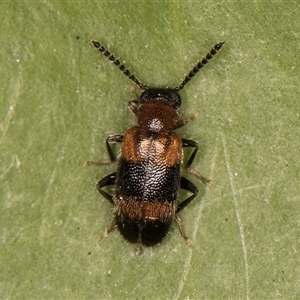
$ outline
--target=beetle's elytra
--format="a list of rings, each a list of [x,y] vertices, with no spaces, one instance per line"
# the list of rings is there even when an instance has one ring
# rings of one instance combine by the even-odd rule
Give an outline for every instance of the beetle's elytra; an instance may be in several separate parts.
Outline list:
[[[106,140],[106,145],[111,163],[117,161],[117,171],[107,175],[97,183],[97,190],[114,205],[114,221],[123,237],[130,242],[136,244],[136,252],[140,253],[143,246],[154,246],[162,242],[168,231],[172,220],[175,219],[183,237],[187,239],[183,232],[180,220],[176,215],[196,197],[198,191],[195,185],[188,179],[181,176],[181,166],[183,159],[183,148],[190,147],[194,149],[185,166],[188,171],[198,151],[198,142],[180,137],[173,131],[187,124],[189,120],[178,118],[178,110],[181,104],[181,99],[179,92],[190,80],[223,46],[224,42],[216,44],[204,58],[198,62],[180,84],[172,88],[151,88],[140,81],[117,59],[97,41],[93,40],[92,44],[113,63],[133,82],[143,91],[138,100],[131,101],[127,104],[137,118],[137,124],[126,131],[124,135],[109,135]],[[118,160],[114,155],[111,148],[110,143],[121,143],[121,148]],[[181,202],[177,199],[179,189],[186,190],[192,194]],[[107,186],[114,186],[114,196],[103,189]],[[205,183],[210,181],[198,174],[199,179]]]

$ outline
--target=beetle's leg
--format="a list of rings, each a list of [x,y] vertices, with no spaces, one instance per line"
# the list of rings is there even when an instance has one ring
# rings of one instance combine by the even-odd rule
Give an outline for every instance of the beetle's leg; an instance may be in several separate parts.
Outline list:
[[[137,109],[139,104],[138,100],[133,100],[128,102],[128,106],[133,113],[137,116]]]
[[[194,160],[198,151],[199,146],[198,143],[198,142],[191,140],[182,138],[182,146],[185,147],[194,147],[194,149],[185,166],[186,169],[190,169],[189,168]]]
[[[184,126],[190,121],[192,120],[197,116],[198,112],[195,112],[191,114],[187,119],[177,120],[176,124],[174,128],[175,129],[173,130],[178,129]]]
[[[114,200],[113,195],[111,195],[103,190],[104,187],[112,185],[115,185],[116,179],[116,172],[114,172],[107,175],[98,182],[96,186],[98,191],[112,204],[114,205]],[[116,228],[117,224],[115,216],[114,215],[113,221],[109,228],[105,230],[105,236],[106,236],[112,231]]]
[[[116,172],[114,172],[107,175],[98,182],[96,186],[98,191],[110,202],[114,205],[113,196],[104,191],[102,188],[107,186],[114,185],[115,185],[116,179]]]
[[[205,184],[207,183],[211,183],[212,181],[199,174],[195,171],[190,168],[190,167],[196,156],[199,147],[198,142],[191,140],[182,138],[182,146],[185,147],[194,147],[194,149],[185,166],[184,166],[188,173],[192,174]]]
[[[124,136],[122,135],[111,135],[107,137],[106,142],[107,151],[109,155],[110,161],[111,163],[116,161],[117,157],[113,154],[110,143],[122,143],[123,141]]]
[[[192,242],[191,241],[185,233],[183,228],[181,220],[177,214],[179,212],[183,209],[189,204],[191,203],[191,202],[196,196],[198,192],[198,190],[194,184],[191,181],[184,177],[181,177],[180,180],[180,188],[188,191],[192,193],[193,194],[179,204],[177,207],[175,215],[175,220],[177,224],[181,235],[186,241],[189,246],[192,246]]]
[[[184,177],[181,177],[180,180],[180,189],[183,189],[188,191],[192,193],[192,195],[188,197],[188,198],[184,200],[178,205],[176,210],[176,214],[186,207],[196,196],[198,192],[198,190],[197,188],[191,181]]]
[[[175,215],[175,220],[181,235],[185,240],[188,246],[191,247],[193,246],[193,244],[191,240],[189,238],[185,233],[183,227],[182,222],[178,215]]]
[[[116,218],[114,217],[112,222],[109,228],[107,230],[106,228],[105,235],[106,236],[108,236],[117,226]]]
[[[109,156],[109,160],[103,161],[86,161],[85,160],[84,165],[101,165],[110,164],[116,161],[117,159],[112,150],[111,147],[110,143],[122,143],[123,141],[124,136],[122,135],[109,135],[106,140],[106,144],[107,152]]]

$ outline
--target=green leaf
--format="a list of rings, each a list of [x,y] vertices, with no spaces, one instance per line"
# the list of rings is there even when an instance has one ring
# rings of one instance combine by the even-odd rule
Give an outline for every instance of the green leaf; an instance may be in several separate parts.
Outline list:
[[[300,4],[296,2],[153,2],[45,2],[2,2],[0,6],[1,26],[0,165],[0,209],[1,213],[0,246],[0,294],[3,299],[241,299],[299,298],[299,191],[299,107],[299,18]],[[178,131],[180,136],[199,141],[201,148],[192,168],[218,183],[205,187],[195,178],[188,176],[200,190],[196,200],[180,213],[186,233],[195,242],[192,249],[186,245],[175,224],[161,246],[144,250],[141,256],[135,256],[134,246],[125,242],[116,230],[103,239],[105,230],[112,220],[112,206],[96,191],[95,182],[116,169],[115,165],[99,167],[82,167],[84,160],[107,160],[104,140],[110,134],[123,134],[134,122],[134,117],[127,107],[127,102],[134,98],[133,84],[89,43],[90,38],[99,40],[144,83],[156,87],[172,87],[178,84],[186,72],[218,42],[226,41],[224,47],[183,90],[181,114],[183,118],[197,112],[197,118]]]

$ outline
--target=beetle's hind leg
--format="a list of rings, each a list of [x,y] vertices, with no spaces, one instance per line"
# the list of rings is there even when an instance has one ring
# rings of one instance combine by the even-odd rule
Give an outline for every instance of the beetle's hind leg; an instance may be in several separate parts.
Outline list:
[[[104,237],[108,236],[117,226],[117,222],[115,217],[114,217],[112,222],[109,228],[106,228]]]
[[[198,189],[197,188],[191,181],[184,177],[181,177],[180,180],[180,188],[188,191],[192,193],[193,194],[178,204],[175,214],[175,220],[177,224],[181,235],[185,240],[188,245],[188,246],[192,246],[192,242],[185,233],[183,227],[182,222],[178,215],[177,214],[182,210],[189,204],[190,204],[193,199],[195,198],[198,193]]]
[[[193,194],[178,204],[176,211],[176,214],[180,212],[182,210],[189,204],[191,203],[191,202],[196,196],[198,192],[198,190],[197,188],[191,181],[184,177],[181,177],[180,180],[180,189],[183,189],[188,191],[192,193]]]
[[[116,179],[116,172],[114,172],[107,175],[98,182],[96,186],[98,191],[110,202],[113,204],[114,204],[113,197],[113,195],[111,195],[105,191],[104,192],[103,187],[109,186],[111,185],[115,185]]]
[[[98,182],[96,186],[98,191],[112,204],[114,205],[114,200],[113,195],[111,195],[105,191],[104,192],[103,188],[108,186],[115,185],[116,179],[116,172],[114,172],[107,175]],[[104,237],[108,236],[108,234],[114,230],[117,226],[116,218],[114,215],[113,221],[109,228],[105,230],[105,232]]]
[[[185,231],[184,231],[182,222],[178,215],[175,215],[175,221],[178,227],[179,231],[181,235],[184,239],[188,246],[191,247],[193,246],[193,243],[185,233]]]

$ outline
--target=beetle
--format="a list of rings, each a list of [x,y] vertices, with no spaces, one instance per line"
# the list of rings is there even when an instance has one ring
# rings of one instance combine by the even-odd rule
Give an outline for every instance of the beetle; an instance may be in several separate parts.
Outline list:
[[[142,253],[143,246],[150,247],[160,244],[165,237],[173,220],[177,222],[181,235],[188,240],[182,228],[181,222],[177,214],[189,204],[197,195],[199,189],[189,180],[181,175],[181,165],[183,161],[183,148],[190,147],[194,149],[184,167],[191,173],[195,175],[204,183],[209,183],[209,180],[191,170],[190,167],[195,158],[199,147],[197,142],[189,139],[179,137],[174,131],[187,124],[190,119],[179,119],[178,110],[181,104],[181,99],[179,92],[221,48],[225,42],[217,43],[205,57],[196,64],[185,77],[180,84],[172,88],[153,88],[144,84],[134,75],[112,54],[98,41],[92,40],[92,45],[112,62],[135,84],[143,91],[139,99],[128,102],[128,106],[137,118],[137,124],[127,130],[124,135],[109,135],[106,140],[106,147],[111,162],[117,162],[117,170],[107,175],[97,183],[97,189],[114,207],[114,221],[111,229],[117,226],[121,234],[127,241],[136,244],[136,254]],[[177,198],[179,189],[186,190],[192,194],[179,203]],[[111,143],[120,143],[121,147],[118,159],[114,155],[111,147]],[[108,186],[114,186],[114,195],[110,194],[104,189]]]

